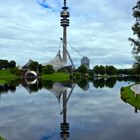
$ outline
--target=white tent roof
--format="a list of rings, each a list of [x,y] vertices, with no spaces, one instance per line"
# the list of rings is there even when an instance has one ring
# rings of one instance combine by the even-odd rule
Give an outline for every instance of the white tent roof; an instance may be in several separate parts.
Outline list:
[[[67,66],[63,59],[61,57],[60,50],[59,50],[56,56],[50,61],[41,65],[45,66],[48,65],[52,65],[54,70],[56,71],[59,70],[59,69],[64,67]]]

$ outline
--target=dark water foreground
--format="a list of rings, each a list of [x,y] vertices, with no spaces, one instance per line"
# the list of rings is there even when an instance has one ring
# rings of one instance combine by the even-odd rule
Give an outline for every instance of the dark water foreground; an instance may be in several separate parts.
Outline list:
[[[24,81],[20,82],[14,81],[10,84],[4,85],[0,85],[0,94],[1,92],[0,101],[0,134],[8,140],[139,140],[140,138],[139,134],[140,130],[140,112],[135,113],[135,108],[127,103],[124,102],[120,97],[120,88],[123,86],[129,85],[135,82],[136,78],[132,79],[128,78],[129,79],[111,79],[107,80],[103,79],[97,79],[91,82],[85,81],[77,81],[78,84],[74,84],[70,82],[60,83],[54,83],[50,81],[38,81],[31,84]]]

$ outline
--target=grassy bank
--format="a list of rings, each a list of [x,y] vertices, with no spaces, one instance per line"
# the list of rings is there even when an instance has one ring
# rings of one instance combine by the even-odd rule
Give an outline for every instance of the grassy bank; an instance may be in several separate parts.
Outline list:
[[[4,140],[5,139],[0,136],[0,140]]]
[[[58,82],[69,80],[69,74],[64,73],[60,72],[55,72],[52,74],[43,74],[39,77],[43,80],[50,80]],[[0,84],[10,83],[8,82],[15,80],[22,78],[21,77],[11,73],[12,72],[8,69],[4,70],[1,70],[0,73]]]
[[[21,77],[11,73],[9,69],[5,69],[7,70],[1,70],[0,73],[0,84],[10,83],[8,82],[18,79],[22,78]]]
[[[70,75],[69,74],[58,72],[56,72],[52,74],[45,74],[41,75],[40,79],[41,78],[43,80],[50,80],[58,82],[65,81],[69,80],[70,78],[69,79]]]
[[[123,87],[121,89],[121,98],[123,101],[128,103],[134,107],[138,109],[140,109],[140,94],[135,94],[131,89],[131,87],[134,85],[129,85],[131,86]]]

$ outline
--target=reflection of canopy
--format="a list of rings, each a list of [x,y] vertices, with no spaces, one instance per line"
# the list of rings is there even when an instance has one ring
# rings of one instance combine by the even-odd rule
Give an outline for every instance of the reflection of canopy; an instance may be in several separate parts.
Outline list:
[[[60,101],[61,95],[67,91],[67,87],[65,87],[60,83],[54,83],[53,86],[53,88],[49,90],[56,96],[56,97],[58,100],[59,103]]]
[[[50,61],[41,65],[45,66],[48,65],[52,65],[54,70],[56,71],[66,66],[66,64],[62,58],[60,52],[60,50],[59,50],[56,56]]]

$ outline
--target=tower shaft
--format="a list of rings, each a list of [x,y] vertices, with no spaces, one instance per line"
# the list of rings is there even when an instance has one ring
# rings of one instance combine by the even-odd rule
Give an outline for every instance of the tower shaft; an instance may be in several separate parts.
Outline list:
[[[63,59],[67,64],[67,50],[66,52],[67,46],[67,28],[65,27],[63,27]]]
[[[63,59],[67,64],[67,50],[66,52],[67,46],[67,28],[69,25],[69,19],[68,19],[70,16],[70,14],[67,9],[69,8],[66,6],[66,0],[64,0],[64,6],[61,8],[63,9],[61,13],[60,12],[61,20],[61,25],[63,28]]]

